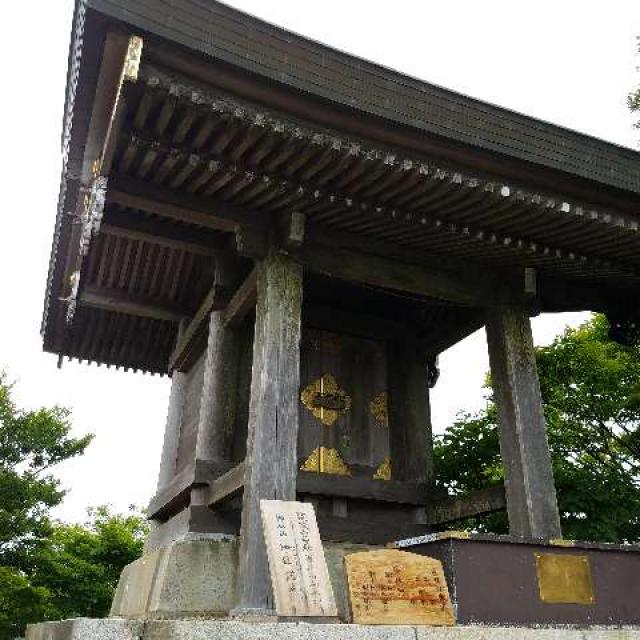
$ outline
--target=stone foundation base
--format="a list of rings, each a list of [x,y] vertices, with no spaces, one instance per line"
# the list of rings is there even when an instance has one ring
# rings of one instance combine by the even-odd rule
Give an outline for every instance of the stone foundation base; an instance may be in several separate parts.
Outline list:
[[[238,565],[238,539],[227,536],[205,536],[201,539],[184,539],[146,553],[140,558],[126,567],[122,572],[111,610],[111,616],[115,616],[135,619],[160,618],[227,617],[236,606],[236,589]],[[340,619],[349,622],[349,614],[343,560],[344,554],[373,549],[369,546],[335,543],[324,544],[326,559]]]
[[[583,629],[466,626],[448,627],[377,626],[342,624],[276,623],[252,623],[224,620],[151,620],[144,623],[128,620],[111,618],[102,620],[80,618],[78,619],[29,625],[25,640],[640,640],[640,628],[587,628]]]
[[[132,618],[163,617],[172,618],[206,616],[226,616],[235,604],[238,544],[236,539],[224,539],[183,540],[144,554],[141,558],[126,566],[122,572],[112,605],[111,615]]]

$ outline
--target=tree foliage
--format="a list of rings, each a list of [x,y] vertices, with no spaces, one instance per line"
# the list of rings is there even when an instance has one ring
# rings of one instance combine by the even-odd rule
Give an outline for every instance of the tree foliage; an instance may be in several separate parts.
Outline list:
[[[32,549],[28,572],[14,567],[0,566],[0,640],[9,640],[23,634],[26,624],[46,620],[54,620],[78,617],[102,617],[108,614],[121,569],[141,555],[147,524],[143,516],[133,510],[127,515],[111,514],[105,506],[89,510],[90,520],[84,525],[53,522],[49,524],[49,536]]]
[[[70,436],[71,427],[68,410],[59,407],[43,408],[33,411],[20,410],[15,404],[12,397],[12,388],[4,374],[0,374],[0,565],[27,569],[31,552],[49,532],[48,510],[60,503],[64,495],[58,480],[51,475],[50,470],[55,465],[82,453],[91,441],[92,436],[77,438]]]
[[[51,471],[54,465],[82,454],[93,437],[72,438],[68,411],[58,407],[26,411],[18,408],[12,398],[12,389],[4,375],[0,375],[0,640],[8,640],[22,635],[26,624],[47,619],[52,620],[82,616],[103,616],[108,613],[112,597],[122,568],[140,555],[147,527],[143,516],[134,511],[126,515],[112,515],[105,506],[89,511],[90,520],[85,525],[67,524],[50,521],[49,510],[60,503],[65,493]]]
[[[606,318],[596,316],[578,329],[568,329],[551,344],[536,350],[537,362],[564,536],[568,538],[620,542],[640,541],[640,348],[623,347],[609,340]],[[463,416],[436,441],[437,474],[441,482],[454,494],[461,494],[493,484],[503,479],[495,407],[490,398],[487,410],[476,416]],[[504,514],[496,514],[486,518],[467,521],[466,526],[497,532],[506,532],[507,522]]]
[[[61,619],[81,616],[100,617],[108,614],[114,592],[122,569],[141,555],[148,524],[142,515],[133,510],[127,515],[111,514],[105,506],[89,510],[90,520],[84,525],[54,524],[48,544],[40,548],[35,565],[30,577],[32,586],[46,590],[50,619]]]

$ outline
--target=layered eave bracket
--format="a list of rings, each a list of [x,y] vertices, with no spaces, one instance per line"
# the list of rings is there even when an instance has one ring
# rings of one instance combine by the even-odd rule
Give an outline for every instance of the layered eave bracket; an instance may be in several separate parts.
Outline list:
[[[397,111],[403,96],[387,91],[379,105],[345,107],[336,60],[355,75],[354,59],[259,22],[216,3],[181,1],[170,8],[152,2],[156,24],[146,19],[147,3],[128,3],[126,12],[117,2],[78,2],[71,52],[65,126],[63,177],[43,322],[44,349],[63,356],[164,374],[171,365],[179,332],[198,325],[194,320],[228,304],[269,234],[284,234],[281,247],[313,271],[349,280],[352,255],[364,256],[366,268],[352,280],[412,293],[442,310],[442,299],[456,305],[459,326],[450,334],[459,337],[483,324],[477,313],[487,304],[520,296],[531,311],[600,310],[624,316],[638,313],[640,167],[639,154],[425,85],[415,98],[417,81],[406,79],[406,97],[424,117],[433,120],[438,109],[467,116],[463,126],[428,131],[416,115],[410,128]],[[255,60],[241,63],[231,41],[220,35],[205,53],[177,27],[198,8],[208,14],[205,23],[217,34],[212,17],[244,30],[237,43],[254,30],[249,49]],[[281,53],[310,63],[324,52],[326,73],[334,73],[333,97],[322,80],[313,92],[288,75],[274,83],[266,67],[287,64]],[[384,70],[362,62],[359,74],[361,101],[373,100],[372,84]],[[400,83],[403,77],[385,70],[388,82]],[[165,26],[176,19],[170,40]],[[555,151],[542,141],[555,139]]]

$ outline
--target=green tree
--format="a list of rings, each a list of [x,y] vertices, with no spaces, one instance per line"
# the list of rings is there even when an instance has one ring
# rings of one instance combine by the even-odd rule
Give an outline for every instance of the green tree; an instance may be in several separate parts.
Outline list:
[[[71,427],[68,410],[58,407],[27,411],[17,408],[12,398],[12,388],[4,374],[0,374],[0,565],[27,568],[29,563],[29,553],[49,532],[48,510],[60,503],[64,495],[58,480],[48,473],[53,466],[82,453],[91,441],[92,435],[76,438],[70,436]]]
[[[597,316],[577,329],[568,329],[551,344],[536,350],[537,361],[564,535],[568,538],[621,542],[640,541],[640,348],[620,346],[609,339],[607,320],[602,316]],[[436,461],[439,480],[452,494],[461,494],[496,483],[503,478],[496,421],[496,410],[490,398],[487,410],[476,416],[463,416],[436,442]],[[469,520],[466,526],[497,532],[506,532],[507,522],[504,514],[496,514],[485,518]]]
[[[32,586],[47,591],[48,615],[49,619],[61,619],[80,616],[101,617],[108,614],[114,592],[122,569],[141,555],[144,539],[148,529],[144,516],[132,509],[128,515],[111,514],[105,506],[89,510],[90,521],[83,525],[54,524],[48,544],[42,547],[37,555],[34,569],[30,577]]]
[[[83,452],[91,440],[91,435],[80,438],[70,437],[69,411],[58,407],[26,411],[18,408],[12,398],[12,388],[4,374],[0,374],[0,638],[18,636],[24,623],[39,619],[48,612],[47,590],[31,585],[29,575],[39,551],[46,542],[51,530],[48,514],[50,508],[60,503],[64,495],[58,481],[50,473],[51,467]]]

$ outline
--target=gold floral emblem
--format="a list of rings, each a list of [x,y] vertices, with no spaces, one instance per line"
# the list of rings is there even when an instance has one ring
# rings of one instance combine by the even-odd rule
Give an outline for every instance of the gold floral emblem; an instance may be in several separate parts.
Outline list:
[[[369,403],[369,409],[377,424],[382,427],[387,428],[388,426],[388,393],[385,391],[376,395]]]
[[[336,449],[328,448],[321,446],[314,450],[300,468],[302,471],[306,471],[338,475],[350,476],[351,472],[349,468],[344,462]]]
[[[334,377],[329,374],[324,374],[322,377],[309,384],[301,393],[301,400],[304,406],[318,419],[325,425],[329,426],[333,425],[340,416],[348,412],[351,406],[351,398],[343,389],[339,387]]]
[[[391,464],[389,458],[385,458],[385,459],[380,465],[377,469],[373,476],[374,479],[385,480],[391,480]]]

